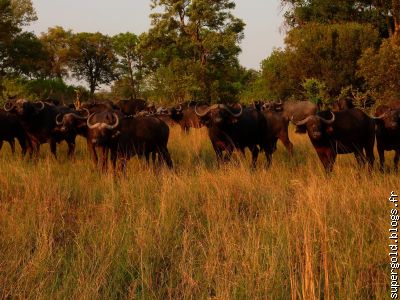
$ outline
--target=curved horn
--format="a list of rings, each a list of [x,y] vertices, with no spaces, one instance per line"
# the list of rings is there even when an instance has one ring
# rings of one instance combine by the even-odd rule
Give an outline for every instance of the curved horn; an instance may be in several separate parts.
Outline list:
[[[111,130],[117,128],[119,124],[120,121],[118,115],[115,113],[113,113],[113,115],[116,119],[116,122],[112,125],[106,125],[106,128]]]
[[[227,111],[234,117],[240,117],[238,116],[242,115],[243,111],[243,108],[241,104],[239,104],[240,108],[240,112],[235,114],[235,113],[232,112],[226,105],[222,105],[221,108],[225,109]]]
[[[195,108],[195,112],[197,116],[202,117],[206,116],[211,110],[211,107],[209,107],[202,113],[200,113],[197,111],[198,103],[196,103]]]
[[[44,109],[45,105],[44,102],[40,101],[37,102],[40,104],[41,104],[41,106],[38,110],[40,111]]]
[[[56,123],[56,125],[60,126],[63,125],[63,117],[61,113],[57,114],[57,115],[55,119]],[[62,116],[61,122],[59,121],[59,117]]]
[[[98,127],[100,124],[101,123],[97,123],[92,125],[90,122],[91,118],[97,113],[93,113],[88,117],[87,121],[87,125],[89,129],[93,129]]]
[[[275,105],[279,105],[279,106],[283,105],[283,104],[282,100],[279,100],[279,102],[276,102]]]
[[[295,126],[299,126],[304,125],[315,115],[311,115],[302,120],[298,121],[294,121],[294,115],[292,115],[291,120],[291,121]]]
[[[9,112],[10,111],[14,108],[15,105],[10,101],[7,101],[4,105],[4,107],[3,107],[5,111]]]
[[[376,117],[375,116],[371,117],[371,118],[375,120],[379,120],[385,118],[387,116],[388,112],[387,110],[386,112]]]
[[[332,124],[335,120],[335,114],[332,112],[331,111],[332,119],[328,120],[323,118],[319,116],[317,116],[323,123],[328,124]]]
[[[178,107],[180,108],[176,108],[176,111],[180,112],[181,110],[182,112],[182,106],[180,103]]]
[[[86,116],[84,117],[85,119],[89,117],[90,115],[90,111],[86,108],[81,108],[77,110],[80,111],[85,111],[86,112]]]

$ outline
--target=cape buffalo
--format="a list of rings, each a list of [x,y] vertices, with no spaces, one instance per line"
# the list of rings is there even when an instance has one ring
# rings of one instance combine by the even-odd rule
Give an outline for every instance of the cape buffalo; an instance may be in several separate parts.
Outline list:
[[[384,172],[384,167],[385,161],[384,152],[395,150],[394,163],[394,169],[396,173],[398,170],[398,164],[400,156],[400,109],[394,109],[389,106],[385,105],[380,105],[376,110],[374,118],[377,126],[376,132],[377,146],[380,162],[380,170]]]
[[[200,103],[192,101],[188,101],[190,102],[185,102],[171,108],[170,111],[170,118],[175,122],[180,125],[181,129],[186,133],[188,133],[191,127],[194,128],[201,128],[202,124],[198,116],[195,111],[196,104],[200,109],[202,105],[206,107],[208,106],[204,103]]]
[[[107,171],[107,166],[109,150],[113,147],[117,136],[116,134],[116,130],[119,126],[120,120],[123,116],[120,111],[106,109],[106,110],[91,113],[86,121],[87,125],[87,134],[86,132],[89,147],[92,152],[94,161],[97,166],[98,159],[95,149],[97,147],[101,148],[101,167],[103,171]]]
[[[115,167],[117,158],[120,162],[120,168],[123,172],[126,167],[126,162],[133,156],[145,157],[148,164],[150,155],[152,154],[153,163],[157,154],[159,163],[165,163],[170,168],[174,167],[167,147],[169,136],[169,128],[165,122],[155,117],[137,117],[131,116],[129,117],[124,117],[120,119],[120,125],[115,133],[116,138],[111,151],[111,156],[114,168]]]
[[[270,165],[273,151],[275,150],[275,146],[268,136],[267,120],[263,114],[255,109],[249,108],[243,109],[240,105],[238,111],[235,112],[233,108],[223,104],[216,104],[209,107],[203,107],[201,112],[196,105],[195,112],[200,118],[202,123],[208,128],[208,134],[219,162],[223,161],[229,161],[232,153],[234,149],[238,149],[244,154],[245,148],[249,148],[252,154],[252,166],[255,167],[260,149],[265,152],[267,160],[267,164]],[[224,157],[222,153],[226,152]]]
[[[56,130],[56,116],[61,113],[66,113],[72,110],[65,106],[57,106],[40,101],[36,102],[30,102],[24,99],[20,99],[14,102],[7,102],[4,106],[5,110],[17,116],[28,136],[29,142],[33,149],[33,155],[37,157],[40,149],[40,145],[44,143],[50,143],[51,152],[57,158],[56,149],[56,145],[65,139],[68,145],[68,153],[70,156],[74,153],[75,145],[75,139],[70,139]]]
[[[372,170],[374,159],[373,149],[375,138],[375,128],[374,121],[359,109],[354,108],[337,112],[326,111],[318,113],[317,115],[312,115],[300,121],[294,122],[297,125],[305,126],[309,137],[327,173],[331,172],[338,154],[354,153],[356,159],[359,166],[363,165],[367,160],[369,165],[369,169]]]
[[[122,113],[127,116],[132,115],[134,115],[143,110],[145,110],[146,106],[146,101],[142,99],[132,99],[128,100],[121,100],[116,103],[116,106],[119,107]]]
[[[12,153],[15,154],[15,139],[17,139],[21,147],[22,151],[22,156],[26,155],[27,147],[29,146],[28,142],[28,138],[26,133],[21,123],[17,117],[4,111],[0,109],[0,151],[4,142],[2,141],[7,141],[10,145]]]

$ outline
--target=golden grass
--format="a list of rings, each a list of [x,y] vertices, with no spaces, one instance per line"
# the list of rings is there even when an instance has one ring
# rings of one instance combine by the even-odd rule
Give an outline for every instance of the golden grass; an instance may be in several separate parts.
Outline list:
[[[218,168],[205,130],[194,130],[187,136],[173,127],[169,146],[176,170],[149,170],[139,160],[129,162],[127,177],[117,179],[111,174],[100,174],[92,167],[84,142],[80,140],[76,161],[67,161],[65,145],[61,147],[59,162],[51,158],[47,147],[43,147],[40,162],[32,163],[12,157],[6,144],[0,156],[0,298],[91,299],[303,299],[349,299],[388,298],[389,285],[388,252],[389,204],[387,198],[392,190],[400,187],[398,175],[358,172],[353,156],[340,157],[330,178],[326,177],[306,135],[291,135],[296,150],[294,160],[289,160],[286,151],[279,146],[270,169],[264,170],[262,158],[257,169],[251,171],[248,157],[246,161],[240,159],[222,168]]]

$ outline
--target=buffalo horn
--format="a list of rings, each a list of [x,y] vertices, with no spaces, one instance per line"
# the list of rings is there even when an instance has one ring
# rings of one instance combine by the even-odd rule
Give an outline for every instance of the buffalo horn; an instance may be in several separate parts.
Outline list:
[[[63,119],[62,117],[61,121],[59,121],[59,117],[62,116],[63,118],[62,114],[61,113],[57,114],[57,115],[55,119],[56,123],[58,126],[63,125]]]
[[[224,109],[228,112],[234,117],[239,117],[243,112],[243,108],[241,104],[239,104],[240,108],[240,112],[235,114],[236,113],[234,113],[225,105],[223,105],[220,107]]]
[[[4,105],[4,107],[3,107],[5,111],[9,112],[10,111],[14,108],[14,104],[10,101],[7,101]]]
[[[40,111],[44,109],[45,105],[44,102],[40,101],[37,102],[40,104],[41,104],[41,106],[38,110]]]
[[[319,116],[317,116],[323,123],[328,124],[328,125],[333,123],[335,120],[335,114],[332,112],[331,111],[332,119],[328,120],[323,118]]]
[[[311,115],[302,120],[298,121],[294,121],[294,114],[291,118],[291,121],[295,126],[299,126],[304,125],[314,116],[312,115]]]

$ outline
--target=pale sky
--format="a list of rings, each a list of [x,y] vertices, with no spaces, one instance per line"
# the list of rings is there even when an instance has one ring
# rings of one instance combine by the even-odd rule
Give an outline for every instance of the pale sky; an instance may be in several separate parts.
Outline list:
[[[148,30],[150,26],[149,14],[151,13],[149,0],[76,0],[32,0],[39,19],[27,28],[38,34],[47,31],[48,27],[59,25],[67,29],[71,29],[75,32],[100,32],[111,35],[127,31],[139,34]],[[279,32],[283,22],[279,0],[235,0],[236,4],[234,15],[242,19],[246,24],[245,37],[242,43],[242,52],[240,56],[241,64],[249,68],[259,69],[260,62],[270,54],[274,48],[283,46],[284,35]]]

